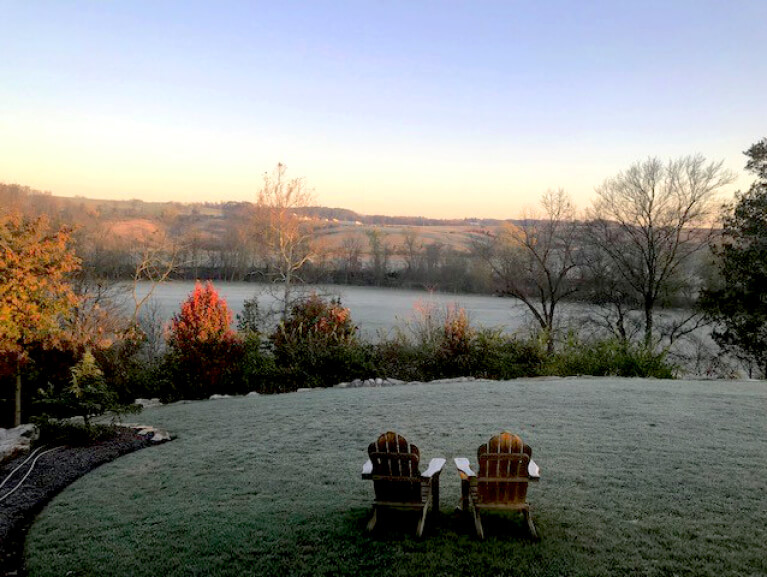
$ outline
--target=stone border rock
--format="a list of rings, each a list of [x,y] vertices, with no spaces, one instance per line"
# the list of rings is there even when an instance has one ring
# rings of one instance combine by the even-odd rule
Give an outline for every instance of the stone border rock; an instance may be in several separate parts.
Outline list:
[[[337,388],[343,389],[348,388],[359,388],[382,387],[410,385],[431,384],[440,384],[470,382],[479,381],[490,381],[493,379],[479,379],[469,376],[446,378],[429,381],[407,381],[391,378],[380,378],[356,379],[350,382],[344,382],[328,387],[305,387],[297,388],[295,392],[305,392]],[[159,398],[148,399],[138,398],[133,403],[146,408],[190,403],[190,400],[182,400],[169,403],[162,403]],[[244,395],[216,394],[209,396],[207,400],[220,400],[234,398],[262,396],[260,392],[252,391]]]
[[[453,378],[438,379],[430,381],[405,381],[397,379],[370,378],[365,380],[359,379],[349,382],[339,383],[331,388],[351,388],[374,387],[382,387],[408,385],[429,384],[444,384],[451,383],[472,382],[478,380],[474,377],[457,377]]]
[[[24,424],[17,427],[9,429],[0,428],[0,465],[20,455],[28,453],[32,442],[38,438],[38,432],[36,427],[31,424]]]

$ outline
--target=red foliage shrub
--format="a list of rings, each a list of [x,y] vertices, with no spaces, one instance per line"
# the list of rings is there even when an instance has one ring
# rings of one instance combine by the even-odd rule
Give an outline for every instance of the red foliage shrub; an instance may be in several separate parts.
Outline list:
[[[181,311],[175,315],[171,321],[168,337],[168,344],[180,351],[193,351],[200,345],[214,343],[230,342],[237,339],[236,333],[230,328],[232,317],[225,300],[220,297],[210,281],[203,285],[198,281],[193,292],[181,307]]]
[[[220,298],[212,283],[201,284],[197,282],[194,290],[171,321],[167,337],[169,352],[167,363],[168,377],[172,386],[169,395],[186,398],[200,398],[215,393],[234,393],[241,392],[242,383],[239,374],[239,363],[243,353],[243,345],[236,333],[230,327],[232,316],[224,299]]]

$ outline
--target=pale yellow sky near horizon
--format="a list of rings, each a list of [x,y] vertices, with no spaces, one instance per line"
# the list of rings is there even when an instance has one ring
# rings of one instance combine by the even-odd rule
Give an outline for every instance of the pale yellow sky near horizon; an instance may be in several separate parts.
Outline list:
[[[122,118],[92,115],[84,117],[53,111],[46,114],[31,114],[1,119],[0,128],[15,138],[0,141],[0,182],[23,184],[58,195],[108,199],[193,202],[254,201],[264,176],[278,161],[287,164],[289,177],[303,177],[319,205],[351,209],[360,213],[455,218],[473,217],[514,218],[536,208],[539,197],[547,189],[565,188],[580,210],[589,206],[596,186],[643,157],[632,157],[618,146],[607,153],[574,147],[569,155],[560,144],[557,157],[547,161],[523,148],[489,142],[482,148],[463,149],[451,144],[426,146],[414,140],[404,149],[386,141],[354,146],[323,143],[310,135],[299,147],[288,141],[251,139],[246,131],[225,132],[190,126],[144,123]],[[747,188],[752,179],[738,167],[743,158],[727,158],[724,165],[738,174],[738,179],[723,191],[724,200],[736,190]],[[723,159],[712,154],[709,159]]]

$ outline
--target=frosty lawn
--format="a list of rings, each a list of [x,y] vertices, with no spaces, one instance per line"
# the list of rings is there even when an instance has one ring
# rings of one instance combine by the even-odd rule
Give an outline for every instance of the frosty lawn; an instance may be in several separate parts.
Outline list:
[[[28,538],[26,556],[30,576],[93,575],[135,576],[248,575],[705,575],[767,575],[767,386],[763,383],[660,381],[632,379],[576,379],[417,385],[375,389],[315,390],[310,392],[198,402],[145,410],[140,421],[174,430],[178,440],[124,457],[87,475],[56,498],[34,524]],[[453,456],[475,457],[476,446],[505,427],[520,435],[532,448],[543,477],[527,493],[541,542],[530,542],[520,515],[485,515],[486,542],[474,538],[472,525],[452,511],[459,497],[459,480],[451,465]],[[419,446],[424,462],[438,455],[449,459],[441,480],[441,514],[420,541],[414,538],[415,518],[391,514],[372,537],[363,533],[372,500],[372,486],[359,478],[368,443],[386,429],[397,430]]]

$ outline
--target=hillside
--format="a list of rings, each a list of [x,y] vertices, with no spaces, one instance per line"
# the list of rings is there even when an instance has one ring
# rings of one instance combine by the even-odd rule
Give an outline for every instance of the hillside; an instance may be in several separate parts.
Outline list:
[[[204,203],[146,202],[137,199],[125,200],[109,200],[78,197],[61,197],[20,185],[0,183],[0,204],[7,209],[17,209],[34,214],[47,213],[56,221],[88,228],[97,227],[113,241],[142,242],[153,236],[160,235],[177,238],[187,236],[208,244],[221,244],[233,230],[242,227],[253,204],[244,202]],[[316,206],[299,209],[298,213],[318,221],[320,243],[331,252],[340,250],[345,246],[358,245],[362,255],[368,254],[370,234],[379,234],[384,245],[393,253],[399,252],[410,240],[413,249],[430,245],[461,252],[469,251],[472,239],[495,229],[502,224],[501,220],[468,218],[451,220],[406,216],[364,215],[347,209]]]

